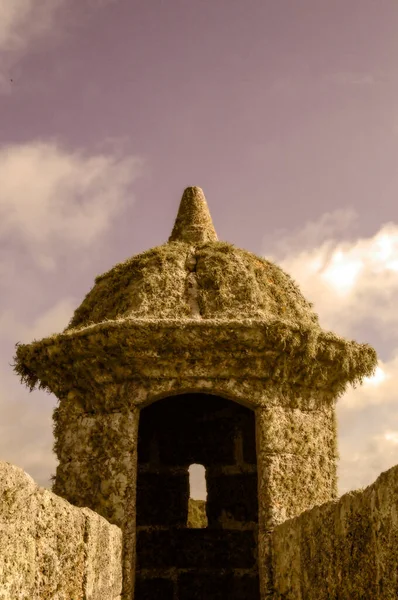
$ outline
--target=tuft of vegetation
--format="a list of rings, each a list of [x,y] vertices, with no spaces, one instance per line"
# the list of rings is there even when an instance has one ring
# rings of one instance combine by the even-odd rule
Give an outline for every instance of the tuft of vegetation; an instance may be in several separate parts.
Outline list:
[[[206,513],[206,504],[205,500],[202,500],[189,498],[188,511],[188,515],[187,528],[207,528],[208,524]]]

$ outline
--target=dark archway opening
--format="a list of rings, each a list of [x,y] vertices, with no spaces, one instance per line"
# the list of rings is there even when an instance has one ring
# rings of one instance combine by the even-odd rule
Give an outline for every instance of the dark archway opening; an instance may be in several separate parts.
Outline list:
[[[136,577],[135,600],[222,600],[259,600],[259,589],[257,555],[258,512],[255,419],[254,412],[234,402],[218,396],[198,393],[167,397],[141,410],[138,441]],[[189,467],[195,464],[205,467],[207,495],[205,507],[208,526],[189,526],[190,479]]]

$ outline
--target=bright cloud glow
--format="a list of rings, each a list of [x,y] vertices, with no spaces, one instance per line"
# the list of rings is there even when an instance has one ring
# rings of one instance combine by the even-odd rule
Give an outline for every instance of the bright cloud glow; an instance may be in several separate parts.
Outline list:
[[[333,256],[328,266],[326,267],[321,275],[323,279],[331,285],[338,294],[347,294],[354,286],[359,275],[363,268],[363,264],[361,260],[353,258],[347,258],[342,250],[338,250]]]
[[[384,434],[385,439],[393,444],[398,444],[398,432],[388,432]]]
[[[378,386],[386,380],[389,376],[385,372],[380,366],[377,366],[375,373],[372,377],[365,377],[364,380],[364,385],[377,386]]]
[[[394,252],[394,234],[381,233],[378,237],[375,238],[374,249],[374,256],[380,261],[386,261],[391,258]]]
[[[331,235],[329,239],[322,235],[325,219],[319,223],[318,239],[323,240],[318,246],[313,246],[300,231],[290,238],[287,236],[274,245],[274,253],[266,253],[267,257],[275,261],[296,280],[305,296],[314,304],[322,325],[326,328],[347,336],[362,323],[377,322],[378,328],[385,331],[386,335],[398,337],[398,311],[396,310],[398,294],[398,225],[391,223],[385,225],[371,237],[358,239],[351,242],[335,241],[333,234],[333,215],[329,215],[326,231]],[[344,215],[339,210],[335,220],[335,229],[338,233]],[[316,227],[314,223],[305,226],[304,230],[313,232]],[[352,222],[352,213],[348,211],[348,222]],[[312,239],[317,239],[313,233]]]

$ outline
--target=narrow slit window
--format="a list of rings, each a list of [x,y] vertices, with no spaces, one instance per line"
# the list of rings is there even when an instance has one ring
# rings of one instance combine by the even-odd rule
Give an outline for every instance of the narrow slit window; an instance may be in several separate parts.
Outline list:
[[[188,513],[187,528],[206,528],[208,525],[206,511],[206,503],[207,495],[205,471],[205,466],[198,464],[192,464],[189,468],[189,476],[190,494],[188,508]]]

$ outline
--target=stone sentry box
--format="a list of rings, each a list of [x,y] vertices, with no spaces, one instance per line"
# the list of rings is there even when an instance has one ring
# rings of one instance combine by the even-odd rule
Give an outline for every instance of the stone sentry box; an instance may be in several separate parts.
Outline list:
[[[55,394],[60,402],[54,412],[55,451],[59,461],[52,491],[78,506],[91,508],[123,530],[123,600],[158,598],[178,600],[233,598],[252,600],[272,598],[273,588],[269,540],[273,527],[307,509],[337,497],[336,463],[337,453],[335,402],[348,386],[373,373],[378,360],[374,349],[321,330],[317,316],[289,276],[273,263],[218,240],[202,190],[195,187],[184,191],[173,231],[167,243],[125,261],[98,278],[64,332],[17,348],[14,368],[31,390],[37,385]],[[208,528],[195,530],[186,527],[188,503],[188,466],[195,462],[206,466]]]

